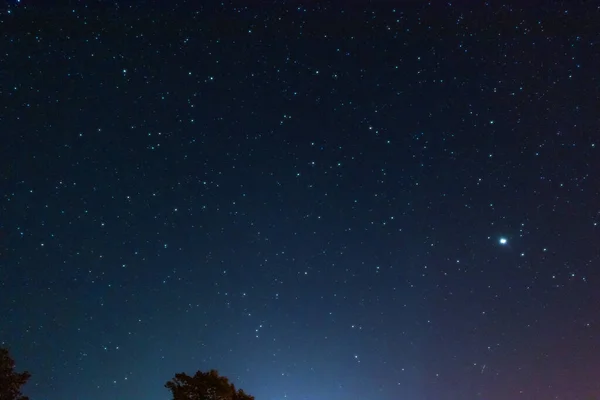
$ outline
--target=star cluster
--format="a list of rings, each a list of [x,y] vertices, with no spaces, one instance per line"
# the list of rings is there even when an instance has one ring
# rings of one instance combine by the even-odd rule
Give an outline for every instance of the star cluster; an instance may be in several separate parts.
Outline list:
[[[177,372],[216,369],[258,399],[486,399],[582,399],[600,395],[599,371],[600,156],[598,106],[600,55],[597,31],[600,9],[592,3],[556,2],[510,6],[495,1],[471,5],[442,2],[403,2],[344,6],[291,2],[239,6],[225,1],[207,5],[185,2],[73,2],[68,8],[23,2],[6,3],[0,10],[0,188],[0,341],[33,376],[25,391],[33,399],[168,399],[163,384]]]

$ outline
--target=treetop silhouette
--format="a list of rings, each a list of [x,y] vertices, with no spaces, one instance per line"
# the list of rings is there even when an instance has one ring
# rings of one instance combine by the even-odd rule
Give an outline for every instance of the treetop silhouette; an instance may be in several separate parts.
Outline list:
[[[31,375],[27,371],[20,373],[15,372],[15,362],[10,356],[8,349],[4,348],[0,348],[0,400],[28,400],[28,397],[22,395],[21,391],[21,387],[26,384]]]
[[[184,373],[177,373],[174,378],[167,382],[164,386],[171,391],[174,400],[254,400],[254,397],[247,394],[241,389],[237,390],[227,377],[220,376],[218,372],[214,369],[206,372],[197,371],[192,377]]]

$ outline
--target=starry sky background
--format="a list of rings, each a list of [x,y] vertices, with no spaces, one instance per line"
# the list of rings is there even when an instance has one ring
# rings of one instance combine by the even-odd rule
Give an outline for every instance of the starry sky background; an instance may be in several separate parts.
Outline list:
[[[55,6],[25,1],[3,3],[0,13],[0,345],[9,347],[19,370],[28,369],[33,376],[25,391],[34,400],[169,399],[163,384],[177,372],[216,369],[258,399],[577,400],[600,395],[600,253],[599,36],[600,10],[594,2],[533,2],[509,6],[499,2],[389,2],[342,5],[289,2],[254,3],[244,8],[228,2],[201,6],[192,2],[76,2]]]

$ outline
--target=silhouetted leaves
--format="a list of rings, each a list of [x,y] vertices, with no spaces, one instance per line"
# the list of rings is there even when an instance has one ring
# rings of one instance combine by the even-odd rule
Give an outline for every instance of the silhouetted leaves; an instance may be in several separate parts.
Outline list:
[[[236,391],[235,386],[229,382],[228,378],[220,376],[216,370],[211,370],[206,373],[200,371],[196,372],[194,376],[190,376],[184,373],[177,373],[174,378],[166,383],[165,387],[169,389],[173,396],[173,400],[254,400],[254,397],[247,394],[241,389]]]
[[[4,348],[0,348],[0,400],[27,400],[29,399],[21,394],[21,387],[26,384],[31,375],[27,372],[17,373],[14,370],[15,366],[15,362],[10,356],[8,350]]]

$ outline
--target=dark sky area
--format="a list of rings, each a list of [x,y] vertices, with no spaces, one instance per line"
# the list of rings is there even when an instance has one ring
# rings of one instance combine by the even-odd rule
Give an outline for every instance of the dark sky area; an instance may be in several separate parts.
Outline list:
[[[249,6],[212,2],[71,2],[69,6],[23,0],[3,3],[0,12],[0,346],[9,347],[19,369],[33,373],[25,391],[33,400],[167,400],[170,393],[162,386],[178,372],[216,369],[259,400],[584,400],[600,395],[600,9],[597,2],[393,2],[251,2]]]

